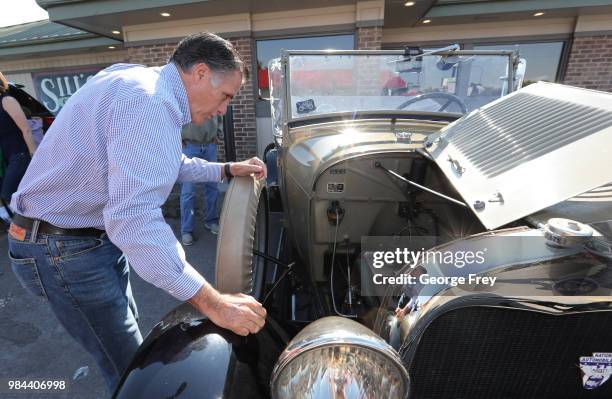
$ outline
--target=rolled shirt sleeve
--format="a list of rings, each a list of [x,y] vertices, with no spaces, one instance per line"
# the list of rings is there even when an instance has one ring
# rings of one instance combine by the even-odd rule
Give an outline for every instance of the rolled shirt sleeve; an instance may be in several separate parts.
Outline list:
[[[182,158],[180,138],[181,117],[172,105],[154,97],[142,96],[115,104],[113,112],[114,122],[107,136],[108,176],[108,200],[103,212],[105,228],[112,242],[126,254],[133,269],[146,281],[166,291],[179,300],[183,301],[192,298],[204,283],[204,279],[186,260],[184,250],[163,218],[161,207],[166,200],[175,181],[180,177],[196,181],[220,179],[220,166]],[[150,132],[163,131],[162,139],[152,139]],[[143,112],[152,107],[158,112]]]

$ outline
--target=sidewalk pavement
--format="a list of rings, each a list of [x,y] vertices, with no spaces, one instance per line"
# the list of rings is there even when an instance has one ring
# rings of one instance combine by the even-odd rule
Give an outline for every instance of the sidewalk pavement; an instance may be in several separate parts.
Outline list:
[[[65,333],[44,301],[27,294],[19,284],[12,272],[7,256],[8,244],[6,233],[0,233],[0,380],[13,379],[25,380],[40,379],[57,379],[70,380],[68,392],[52,394],[33,394],[34,397],[50,397],[56,399],[99,399],[108,397],[103,379],[91,357]],[[131,269],[131,281],[133,292],[139,311],[139,326],[144,337],[161,318],[180,303],[175,299],[142,279]],[[191,247],[185,247],[187,259],[209,282],[214,283],[214,265],[216,250],[216,237],[204,229],[202,224],[198,223],[196,234],[199,238]],[[175,219],[167,219],[177,237],[180,237],[179,221]],[[1,398],[11,398],[22,399],[31,395],[18,392],[17,394],[0,394]],[[73,377],[80,368],[81,377],[74,380]],[[83,367],[89,368],[85,376]]]

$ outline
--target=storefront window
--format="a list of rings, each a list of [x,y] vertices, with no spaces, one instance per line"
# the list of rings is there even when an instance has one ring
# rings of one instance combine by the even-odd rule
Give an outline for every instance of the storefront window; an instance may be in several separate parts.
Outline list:
[[[270,115],[269,103],[263,99],[269,98],[268,69],[268,64],[271,59],[280,57],[281,50],[320,50],[331,49],[350,50],[354,49],[354,35],[350,34],[346,35],[320,36],[312,37],[290,38],[263,40],[257,40],[257,87],[258,91],[257,112],[258,115]]]
[[[526,59],[526,71],[523,86],[542,80],[543,81],[553,82],[557,81],[560,62],[564,46],[564,42],[561,41],[557,42],[523,43],[513,43],[494,45],[475,45],[473,49],[480,50],[485,50],[518,49],[521,58]]]

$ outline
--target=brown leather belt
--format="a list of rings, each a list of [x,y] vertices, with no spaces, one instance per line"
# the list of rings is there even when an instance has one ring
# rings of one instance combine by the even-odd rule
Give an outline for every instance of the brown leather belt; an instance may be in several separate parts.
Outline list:
[[[61,228],[44,221],[25,217],[15,213],[12,218],[12,223],[29,231],[33,231],[35,227],[36,222],[38,222],[37,234],[44,234],[76,236],[90,236],[99,237],[106,231],[93,228],[74,228],[76,229]]]

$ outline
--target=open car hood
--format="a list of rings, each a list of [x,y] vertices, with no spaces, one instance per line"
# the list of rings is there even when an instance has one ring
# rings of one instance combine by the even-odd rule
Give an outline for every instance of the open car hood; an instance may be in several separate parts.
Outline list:
[[[494,229],[570,198],[606,184],[612,181],[612,94],[556,84],[539,82],[511,94],[470,113],[444,128],[434,137],[428,151],[441,169],[486,228]]]

